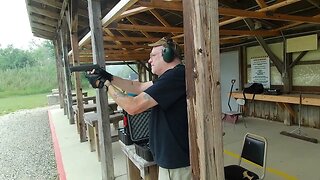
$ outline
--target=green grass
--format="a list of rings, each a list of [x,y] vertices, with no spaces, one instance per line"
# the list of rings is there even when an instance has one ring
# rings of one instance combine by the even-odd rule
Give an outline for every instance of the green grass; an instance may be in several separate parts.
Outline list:
[[[27,95],[11,96],[3,98],[0,98],[0,115],[8,114],[8,113],[16,111],[22,109],[30,109],[38,107],[43,107],[47,105],[47,97],[45,96],[49,93],[45,93],[41,94]]]

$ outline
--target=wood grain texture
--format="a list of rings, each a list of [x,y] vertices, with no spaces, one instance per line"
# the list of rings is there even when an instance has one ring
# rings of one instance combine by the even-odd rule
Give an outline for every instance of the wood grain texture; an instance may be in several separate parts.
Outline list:
[[[224,179],[223,164],[221,114],[220,85],[220,68],[219,45],[218,7],[218,0],[183,0],[184,22],[185,46],[186,78],[187,84],[187,95],[189,122],[189,132],[191,156],[191,162],[193,177],[194,180],[201,179],[208,179],[213,180]]]

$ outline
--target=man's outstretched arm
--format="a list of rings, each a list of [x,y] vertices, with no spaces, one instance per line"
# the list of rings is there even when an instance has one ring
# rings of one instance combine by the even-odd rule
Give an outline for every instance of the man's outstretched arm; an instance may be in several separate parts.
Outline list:
[[[153,83],[152,81],[146,82],[142,82],[134,81],[123,79],[119,77],[115,76],[113,76],[113,80],[111,82],[112,85],[114,85],[127,92],[135,94],[139,94],[151,86]]]
[[[108,88],[108,92],[115,102],[127,112],[132,115],[140,113],[145,111],[150,108],[155,106],[158,104],[151,96],[144,92],[139,93],[138,95],[134,97],[126,95],[114,86],[108,81],[106,81],[105,84]]]

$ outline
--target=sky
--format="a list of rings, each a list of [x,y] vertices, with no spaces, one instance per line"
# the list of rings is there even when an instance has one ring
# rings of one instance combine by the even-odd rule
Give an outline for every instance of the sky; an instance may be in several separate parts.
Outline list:
[[[0,21],[1,25],[0,30],[0,48],[4,48],[11,44],[16,48],[23,49],[28,49],[33,38],[36,41],[41,41],[40,38],[33,36],[29,22],[28,16],[26,8],[25,0],[0,0]]]

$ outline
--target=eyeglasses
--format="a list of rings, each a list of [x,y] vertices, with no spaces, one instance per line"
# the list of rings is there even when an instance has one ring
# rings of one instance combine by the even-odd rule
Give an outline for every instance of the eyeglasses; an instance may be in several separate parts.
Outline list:
[[[155,53],[150,53],[150,59],[156,56],[162,52],[157,52]]]

